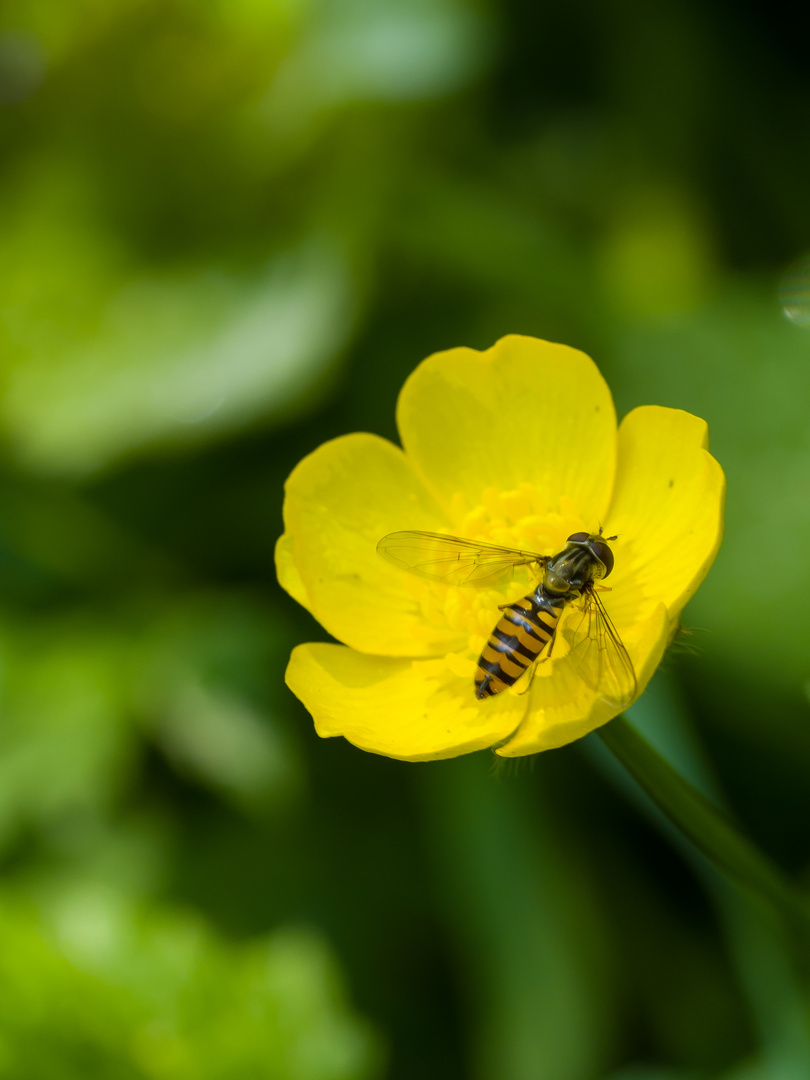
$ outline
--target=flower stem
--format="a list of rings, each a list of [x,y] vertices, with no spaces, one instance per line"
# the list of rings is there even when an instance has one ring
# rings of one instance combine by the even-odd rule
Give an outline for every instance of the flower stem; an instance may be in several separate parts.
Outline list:
[[[738,829],[731,819],[688,783],[635,729],[623,715],[597,730],[602,741],[666,817],[718,868],[774,905],[800,934],[810,939],[810,905],[784,875]]]

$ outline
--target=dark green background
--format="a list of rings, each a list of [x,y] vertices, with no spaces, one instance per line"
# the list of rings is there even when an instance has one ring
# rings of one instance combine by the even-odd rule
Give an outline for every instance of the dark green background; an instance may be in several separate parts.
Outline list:
[[[620,413],[646,402],[685,408],[705,418],[729,482],[726,540],[709,578],[684,615],[691,630],[630,716],[696,785],[733,810],[750,835],[800,883],[808,871],[810,520],[810,228],[807,51],[798,18],[778,5],[701,2],[542,4],[521,0],[9,0],[0,17],[0,1076],[13,1080],[240,1080],[694,1080],[794,1080],[810,1074],[810,1024],[803,966],[773,916],[724,882],[658,819],[594,737],[498,772],[489,754],[424,766],[391,762],[315,736],[309,717],[282,683],[291,647],[326,635],[276,584],[272,558],[288,471],[325,439],[359,429],[395,438],[394,401],[404,378],[426,354],[458,344],[484,349],[505,333],[532,334],[588,350],[611,383]]]

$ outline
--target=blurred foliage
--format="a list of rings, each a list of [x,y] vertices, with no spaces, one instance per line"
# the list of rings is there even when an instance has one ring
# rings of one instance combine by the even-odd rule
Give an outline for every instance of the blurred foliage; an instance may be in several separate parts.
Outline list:
[[[0,1046],[0,1075],[18,1080],[38,1076],[163,1078],[271,1078],[275,1080],[358,1080],[371,1074],[380,1053],[366,1025],[347,1012],[332,956],[317,933],[285,927],[248,946],[231,947],[216,939],[196,918],[134,909],[111,893],[62,886],[59,898],[41,914],[29,905],[6,901],[0,916],[0,995],[5,1019]]]
[[[0,1076],[35,1080],[80,1077],[525,1080],[800,1080],[810,1073],[807,961],[768,912],[727,886],[673,835],[591,739],[494,777],[487,755],[416,768],[319,741],[282,681],[290,646],[322,632],[275,584],[272,563],[285,475],[323,440],[359,428],[394,438],[395,394],[419,358],[453,344],[486,347],[505,332],[529,333],[585,348],[606,372],[621,412],[652,401],[703,415],[729,479],[727,538],[709,578],[687,611],[688,628],[632,718],[687,777],[741,818],[753,837],[799,881],[808,882],[810,578],[807,563],[810,366],[808,74],[802,35],[773,6],[695,0],[558,6],[506,0],[9,0],[0,11],[0,858]]]
[[[151,443],[198,441],[262,415],[280,416],[330,368],[363,306],[373,224],[385,201],[395,160],[387,151],[408,119],[395,106],[451,89],[475,68],[480,36],[470,11],[453,1],[355,0],[318,5],[287,0],[233,0],[207,3],[126,1],[109,4],[44,2],[6,6],[6,99],[17,106],[6,127],[7,167],[1,200],[4,385],[0,413],[12,450],[32,468],[50,472],[87,472]],[[358,190],[351,165],[360,155],[371,162]]]

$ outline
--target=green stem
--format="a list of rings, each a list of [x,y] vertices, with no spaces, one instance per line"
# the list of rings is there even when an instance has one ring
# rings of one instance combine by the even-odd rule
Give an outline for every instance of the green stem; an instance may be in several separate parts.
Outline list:
[[[622,715],[597,731],[603,742],[666,817],[718,868],[774,905],[803,936],[810,937],[810,906],[789,881],[737,828],[728,816],[716,807],[685,780],[631,725]]]

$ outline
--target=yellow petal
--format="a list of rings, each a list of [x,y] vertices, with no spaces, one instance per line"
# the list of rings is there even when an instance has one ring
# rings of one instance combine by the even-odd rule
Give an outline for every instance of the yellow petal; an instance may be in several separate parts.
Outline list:
[[[557,512],[564,495],[596,527],[608,507],[615,469],[615,413],[609,389],[590,357],[574,349],[528,337],[514,335],[503,338],[485,353],[461,347],[431,356],[407,379],[398,401],[397,420],[404,448],[419,475],[443,506],[452,509],[456,517],[481,505],[486,489],[509,491],[528,481],[547,499],[546,511]]]
[[[309,610],[310,604],[305,585],[302,580],[295,562],[293,550],[293,538],[285,532],[278,540],[275,549],[275,562],[278,581],[287,592],[300,604]]]
[[[446,758],[492,746],[508,737],[519,726],[529,699],[506,693],[485,701],[476,700],[471,678],[460,679],[443,660],[405,660],[370,656],[342,646],[317,643],[295,647],[286,674],[287,684],[312,714],[318,734],[323,737],[341,735],[361,749],[403,760],[418,761]]]
[[[608,583],[612,586],[611,613],[621,629],[632,619],[645,617],[660,600],[666,604],[673,622],[710,568],[722,540],[725,487],[724,471],[708,452],[707,423],[684,411],[648,405],[631,411],[622,422],[619,432],[619,455],[615,490],[605,528],[620,535],[614,547],[616,568]]]
[[[560,661],[550,661],[554,666],[550,676],[535,678],[531,692],[531,700],[526,717],[514,737],[496,752],[506,757],[522,756],[565,745],[591,732],[622,711],[598,698],[576,673],[576,669],[567,657]],[[660,662],[669,639],[669,619],[665,605],[659,604],[647,620],[637,625],[623,640],[633,661],[638,683],[638,694],[643,691]]]
[[[450,629],[435,596],[439,589],[391,566],[376,554],[376,544],[385,533],[405,529],[444,530],[447,522],[416,476],[401,450],[384,439],[368,434],[353,434],[326,443],[300,462],[287,480],[284,512],[286,531],[277,548],[277,564],[280,583],[315,616],[330,634],[360,651],[391,656],[437,656],[460,646],[464,635]]]

